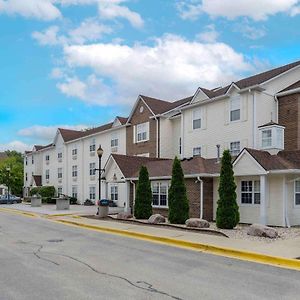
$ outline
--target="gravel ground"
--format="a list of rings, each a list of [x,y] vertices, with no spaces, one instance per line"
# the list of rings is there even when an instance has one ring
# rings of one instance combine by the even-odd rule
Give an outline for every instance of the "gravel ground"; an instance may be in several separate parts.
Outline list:
[[[237,239],[241,239],[257,241],[268,242],[268,243],[273,242],[277,240],[283,240],[292,239],[298,237],[300,237],[300,227],[296,227],[286,228],[277,227],[275,228],[278,232],[279,235],[278,238],[272,239],[268,238],[251,236],[247,234],[247,232],[249,225],[243,225],[241,224],[232,230],[226,229],[219,229],[216,227],[216,223],[212,222],[210,224],[210,228],[216,230],[220,231],[224,233],[230,238]]]

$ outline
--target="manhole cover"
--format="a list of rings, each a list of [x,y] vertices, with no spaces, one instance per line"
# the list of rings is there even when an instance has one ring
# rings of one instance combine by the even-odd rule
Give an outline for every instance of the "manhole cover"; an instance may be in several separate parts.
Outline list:
[[[46,241],[50,242],[55,243],[63,242],[63,239],[51,239]]]

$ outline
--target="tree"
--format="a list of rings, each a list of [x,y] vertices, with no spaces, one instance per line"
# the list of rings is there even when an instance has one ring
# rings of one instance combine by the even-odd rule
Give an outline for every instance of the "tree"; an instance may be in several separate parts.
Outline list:
[[[1,160],[0,165],[0,184],[3,184],[9,187],[11,193],[17,195],[22,195],[23,183],[23,162],[20,158],[19,154],[15,155],[10,152],[7,158]]]
[[[180,160],[176,156],[173,163],[171,185],[169,189],[169,209],[168,218],[171,223],[180,224],[184,224],[189,217],[189,206],[183,172],[181,166]]]
[[[220,181],[218,190],[219,196],[218,205],[216,215],[216,223],[218,228],[229,229],[233,229],[239,222],[240,217],[239,214],[239,209],[236,200],[237,197],[236,192],[236,185],[234,179],[234,174],[231,160],[231,156],[229,150],[225,150],[222,157],[221,166]]]
[[[135,203],[134,210],[134,214],[137,219],[148,219],[152,214],[152,196],[151,185],[147,168],[144,166],[142,166],[139,173],[139,178],[136,191]]]

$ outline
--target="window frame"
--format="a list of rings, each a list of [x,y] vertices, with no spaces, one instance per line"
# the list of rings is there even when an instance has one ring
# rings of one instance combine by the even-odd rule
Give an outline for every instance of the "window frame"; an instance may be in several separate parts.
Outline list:
[[[194,130],[201,129],[202,127],[202,112],[201,108],[197,108],[192,111],[192,129]],[[195,126],[196,122],[199,122],[199,127]]]
[[[234,96],[236,97],[231,97],[230,100],[229,115],[229,119],[230,123],[238,122],[241,121],[241,97],[239,96]],[[232,119],[232,113],[236,112],[239,111],[239,115],[238,119]],[[235,104],[238,102],[238,105]]]
[[[96,174],[96,163],[94,162],[90,163],[89,164],[89,175],[91,176],[95,176]]]
[[[72,178],[77,178],[78,176],[78,169],[77,165],[73,165],[72,168]]]
[[[96,150],[96,139],[94,138],[93,137],[90,141],[89,152],[95,152]]]
[[[299,180],[295,180],[294,183],[294,207],[296,208],[300,208],[300,200],[298,205],[296,202],[297,202],[297,198],[296,200],[298,194],[300,195],[300,191],[298,192],[296,190],[296,186],[298,182],[300,185],[300,181]]]
[[[46,180],[50,180],[50,169],[46,169],[45,172],[45,178]]]
[[[96,186],[89,186],[89,200],[96,200]],[[94,191],[91,191],[92,190]]]
[[[255,180],[255,179],[253,180],[241,180],[240,183],[240,202],[242,206],[259,206],[261,203],[261,197],[260,184],[260,180]],[[251,183],[251,190],[245,191],[241,190],[243,189],[243,182]],[[245,203],[243,201],[243,194],[247,194],[251,196],[251,202]],[[258,202],[257,203],[256,197],[258,194],[259,198]],[[249,186],[250,188],[250,185]]]
[[[272,148],[273,144],[273,132],[272,128],[266,128],[261,131],[261,148],[263,149],[267,149]],[[270,133],[270,136],[264,137],[264,133],[265,133],[268,132]],[[270,142],[268,145],[264,145],[264,143],[266,140]]]
[[[110,186],[110,199],[113,201],[118,201],[119,199],[119,191],[118,186],[117,184],[113,184],[111,185]]]
[[[72,186],[72,197],[78,199],[78,186]],[[74,191],[75,189],[75,193]]]
[[[168,206],[169,182],[159,181],[153,181],[155,182],[151,182],[152,201],[152,207],[157,208],[168,208]],[[163,200],[161,198],[162,194],[166,196],[165,202],[166,200],[166,204],[164,205],[161,204]],[[154,195],[157,195],[158,197],[158,204],[154,204]],[[154,187],[155,185],[158,186],[158,192],[156,193],[154,193]],[[165,189],[165,193],[162,193],[161,191],[161,187],[164,187]]]
[[[202,152],[201,154],[202,150],[201,146],[196,146],[198,147],[193,147],[193,157],[200,156],[201,156]]]
[[[234,142],[230,142],[230,153],[232,156],[236,156],[240,153],[241,149],[241,145],[240,141],[232,141]],[[239,148],[238,146],[238,151],[237,148],[232,148],[233,143],[234,144],[237,144],[238,142]]]
[[[58,177],[56,178],[61,179],[63,178],[63,171],[62,167],[59,167],[57,171],[58,173],[57,172]]]
[[[149,140],[149,135],[150,127],[149,122],[146,122],[142,123],[135,125],[136,127],[135,137],[136,143],[138,143],[145,142]],[[140,140],[139,137],[142,137]]]

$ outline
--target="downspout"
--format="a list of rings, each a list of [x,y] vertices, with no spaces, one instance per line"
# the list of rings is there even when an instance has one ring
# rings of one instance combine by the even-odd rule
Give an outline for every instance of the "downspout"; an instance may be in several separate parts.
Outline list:
[[[253,99],[253,117],[252,115],[253,119],[252,121],[253,123],[253,140],[252,145],[253,143],[253,148],[256,149],[256,96],[255,91],[252,91],[253,95],[252,93]],[[251,90],[248,91],[251,92]]]
[[[274,95],[274,97],[276,104],[276,120],[275,120],[278,124],[279,122],[279,102],[277,96],[278,95]]]
[[[135,185],[136,185],[131,179],[130,182],[133,186],[133,198],[132,211],[132,215],[134,213],[133,210],[135,202],[135,194],[136,190],[135,192]]]
[[[156,158],[159,158],[160,156],[159,149],[160,145],[159,132],[159,120],[155,115],[154,117],[156,121]]]
[[[200,219],[203,219],[203,181],[200,177],[199,175],[197,178],[198,182],[200,182]]]

